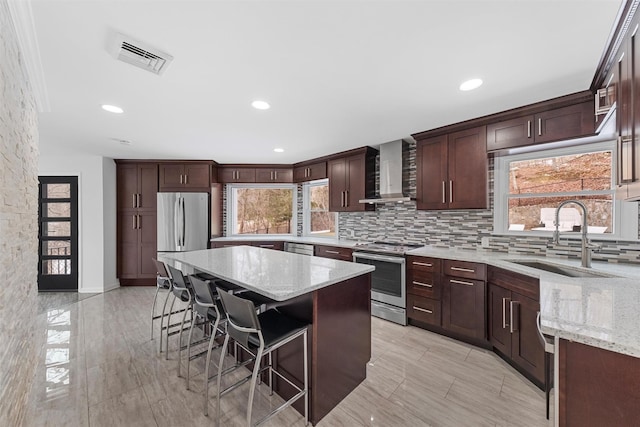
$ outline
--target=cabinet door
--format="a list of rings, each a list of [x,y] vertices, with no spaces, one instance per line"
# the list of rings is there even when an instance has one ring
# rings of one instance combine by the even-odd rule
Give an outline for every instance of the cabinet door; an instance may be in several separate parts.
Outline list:
[[[117,226],[118,230],[117,247],[117,270],[119,278],[136,278],[139,270],[138,241],[137,216],[134,210],[127,212],[120,212],[118,215]]]
[[[488,161],[486,151],[486,127],[481,127],[458,132],[449,135],[448,151],[449,199],[448,209],[486,209],[488,204],[487,180],[488,168]]]
[[[487,151],[492,151],[527,145],[534,144],[534,116],[523,117],[491,124],[487,126],[487,139],[486,143]]]
[[[328,162],[329,192],[329,211],[336,212],[345,211],[345,195],[347,186],[346,169],[346,163],[345,159],[337,159]]]
[[[139,173],[138,175],[139,187],[138,191],[139,195],[138,201],[139,203],[138,208],[147,211],[156,211],[157,203],[158,181],[158,164],[140,164],[138,167]]]
[[[420,141],[417,145],[416,160],[417,209],[430,210],[446,209],[448,206],[447,194],[448,176],[447,169],[448,165],[447,155],[447,135],[441,136]]]
[[[437,326],[441,325],[441,301],[409,294],[407,297],[407,307],[406,311],[409,318],[413,319]]]
[[[184,183],[186,188],[194,189],[196,188],[206,190],[208,190],[210,183],[210,164],[184,164],[184,176],[185,174]]]
[[[442,320],[444,329],[472,338],[485,339],[485,325],[485,284],[483,281],[473,280],[444,276],[443,291],[443,316]]]
[[[256,182],[255,169],[251,168],[219,168],[218,173],[218,177],[220,182],[225,183],[251,183]]]
[[[272,182],[277,183],[289,183],[293,182],[293,173],[292,169],[280,168],[255,168],[255,182],[262,183],[268,183]]]
[[[184,169],[184,165],[180,164],[161,164],[159,167],[159,190],[164,191],[175,189],[180,189],[184,184],[184,177],[185,173]]]
[[[138,168],[136,164],[117,164],[117,210],[130,209],[135,209],[137,205],[136,195],[138,194]]]
[[[346,171],[347,181],[345,199],[345,211],[364,211],[364,204],[359,203],[359,200],[366,198],[366,189],[365,185],[366,177],[366,171],[365,156],[354,156],[346,158]]]
[[[560,108],[537,114],[535,117],[535,142],[540,143],[556,141],[595,134],[595,120],[593,102],[585,102],[566,107]]]
[[[536,320],[537,314],[540,310],[539,302],[512,291],[510,306],[510,319],[511,327],[513,331],[511,339],[511,357],[514,362],[531,374],[542,383],[544,380],[544,349],[539,339],[537,329]]]
[[[308,166],[308,173],[307,180],[314,180],[323,179],[327,178],[327,162],[319,162]]]
[[[151,259],[157,257],[157,233],[156,212],[142,212],[138,215],[139,249],[139,257],[138,278],[154,278],[156,275],[156,268]]]
[[[511,291],[489,283],[488,311],[489,310],[488,322],[489,338],[491,345],[502,353],[507,356],[511,356],[511,334],[509,326],[509,322],[510,318],[509,313],[511,298]]]

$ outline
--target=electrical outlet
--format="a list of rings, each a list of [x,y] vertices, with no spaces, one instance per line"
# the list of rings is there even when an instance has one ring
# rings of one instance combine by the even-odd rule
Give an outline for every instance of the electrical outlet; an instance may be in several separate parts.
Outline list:
[[[488,236],[483,236],[481,239],[481,247],[484,248],[489,248],[490,243],[489,238]]]

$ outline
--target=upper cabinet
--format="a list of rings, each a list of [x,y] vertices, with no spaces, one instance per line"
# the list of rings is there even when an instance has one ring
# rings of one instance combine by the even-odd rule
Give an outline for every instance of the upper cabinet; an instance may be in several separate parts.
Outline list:
[[[210,186],[211,180],[210,176],[211,166],[211,162],[203,163],[193,162],[195,163],[161,163],[159,167],[159,191],[208,191]]]
[[[256,183],[293,183],[293,169],[290,167],[272,167],[270,168],[256,168],[255,173]]]
[[[310,164],[306,164],[294,165],[293,173],[294,177],[294,182],[302,182],[328,178],[327,177],[327,162],[319,162]]]
[[[256,183],[256,174],[254,168],[243,167],[239,166],[223,165],[218,168],[218,181],[221,183]]]
[[[545,111],[539,113],[498,122],[487,125],[487,151],[491,151],[575,138],[594,134],[595,128],[595,120],[593,102],[589,101],[577,104]]]
[[[157,198],[156,194],[158,189],[158,163],[117,163],[117,209],[120,211],[134,209],[150,210],[155,211]]]
[[[485,149],[486,143],[486,126],[474,128],[417,141],[417,209],[432,210],[455,209],[486,209],[488,204],[487,185],[488,161]]]
[[[374,210],[376,205],[359,203],[360,200],[372,195],[375,191],[375,157],[378,151],[370,147],[366,147],[350,151],[341,156],[329,161],[327,165],[329,181],[329,212],[341,212]]]

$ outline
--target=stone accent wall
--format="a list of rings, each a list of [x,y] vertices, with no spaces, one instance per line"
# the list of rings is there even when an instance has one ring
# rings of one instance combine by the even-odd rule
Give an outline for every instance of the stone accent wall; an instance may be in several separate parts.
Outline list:
[[[0,0],[0,208],[0,265],[2,281],[0,288],[0,365],[0,425],[21,425],[24,417],[26,401],[35,372],[38,351],[33,331],[37,312],[37,244],[38,150],[37,111],[33,94],[29,85],[6,0]]]
[[[342,239],[356,239],[368,241],[378,240],[403,243],[425,244],[439,247],[476,250],[481,247],[482,238],[486,237],[489,243],[488,247],[481,250],[515,254],[535,255],[577,259],[580,257],[580,246],[574,240],[568,245],[556,246],[552,244],[549,238],[529,236],[493,236],[494,178],[494,164],[493,157],[489,157],[488,187],[489,191],[489,210],[428,211],[417,210],[415,202],[377,205],[375,212],[339,213],[339,234]],[[640,245],[636,242],[612,241],[599,241],[603,249],[593,253],[593,259],[610,262],[640,263]],[[416,194],[416,157],[415,142],[408,145],[403,168],[403,184],[413,198]]]

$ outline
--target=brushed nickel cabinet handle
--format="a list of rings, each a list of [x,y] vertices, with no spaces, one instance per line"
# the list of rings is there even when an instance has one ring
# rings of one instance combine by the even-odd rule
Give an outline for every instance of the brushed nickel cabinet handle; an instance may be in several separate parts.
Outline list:
[[[453,191],[452,180],[450,180],[449,183],[449,203],[452,203],[453,201]]]
[[[345,192],[345,207],[348,207],[349,205],[349,192],[347,189]]]
[[[142,207],[141,198],[141,194],[139,193],[137,193],[136,198],[136,203],[138,208]]]
[[[412,264],[415,265],[423,266],[427,267],[431,267],[434,265],[430,263],[428,263],[413,261]]]
[[[510,299],[508,298],[502,298],[502,328],[505,329],[506,329],[507,325],[506,320],[506,301]]]
[[[464,268],[460,267],[456,267],[452,266],[451,268],[450,266],[450,270],[457,271],[473,273],[475,273],[475,270],[473,269]]]
[[[180,174],[180,184],[183,184],[183,176],[184,175]]]
[[[331,250],[325,250],[326,253],[333,254],[340,254],[340,252]]]
[[[136,193],[133,193],[132,196],[132,208],[136,208],[137,207],[136,204],[137,197]]]
[[[186,173],[184,176],[184,183],[185,185],[188,184],[188,176]]]
[[[274,180],[275,180],[279,179],[277,177],[277,171],[274,171]]]
[[[446,185],[445,181],[442,181],[442,202],[443,204],[446,203]]]
[[[462,281],[453,279],[449,279],[450,283],[461,284],[461,285],[470,286],[474,286],[474,283],[472,282]]]
[[[272,248],[275,246],[272,244],[260,244],[259,247],[264,248]]]
[[[346,207],[346,193],[344,190],[342,193],[342,201],[341,205],[342,207]]]
[[[419,311],[424,312],[430,314],[434,313],[432,312],[434,311],[430,310],[415,306],[413,306],[413,309]]]
[[[528,120],[527,123],[527,138],[531,138],[531,120]]]
[[[140,229],[141,229],[141,216],[139,215],[137,215],[137,228]]]
[[[434,286],[431,284],[429,284],[416,281],[411,282],[415,285],[426,287],[432,288]]]
[[[542,136],[542,120],[540,117],[538,120],[538,135],[541,136]]]
[[[132,229],[136,230],[136,215],[132,215]]]

